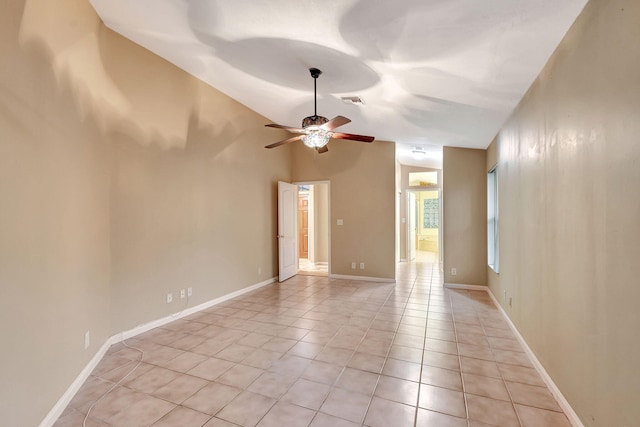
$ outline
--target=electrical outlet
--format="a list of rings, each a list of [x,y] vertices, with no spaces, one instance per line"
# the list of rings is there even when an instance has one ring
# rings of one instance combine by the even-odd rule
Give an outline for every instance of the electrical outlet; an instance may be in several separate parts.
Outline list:
[[[506,301],[507,299],[507,292],[508,291],[504,290],[503,301]]]
[[[172,293],[168,293],[166,297],[166,302],[168,303],[172,303],[173,299],[173,297]]]
[[[190,287],[188,288],[187,289],[187,293],[188,297],[191,297],[193,293],[193,289]]]
[[[180,298],[183,299],[186,297],[186,291],[185,289],[181,289],[180,292]]]
[[[509,307],[512,307],[512,297],[510,297],[509,300]]]
[[[261,274],[261,269],[259,266],[257,272],[258,270],[258,276],[262,275]]]
[[[365,264],[366,263],[362,262],[360,264],[360,269],[363,269],[361,270],[365,269]]]
[[[351,265],[351,269],[356,269],[356,262],[352,262]]]
[[[88,331],[85,333],[84,340],[84,349],[88,349],[90,345],[90,331]]]
[[[457,275],[457,269],[455,268],[451,268],[451,275],[453,276]]]

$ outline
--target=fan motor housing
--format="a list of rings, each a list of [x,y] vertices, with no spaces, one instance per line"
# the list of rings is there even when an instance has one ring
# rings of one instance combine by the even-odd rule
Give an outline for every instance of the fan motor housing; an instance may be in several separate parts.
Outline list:
[[[315,115],[313,116],[309,116],[304,118],[302,122],[302,127],[305,128],[311,126],[320,126],[328,122],[329,121],[326,117]]]

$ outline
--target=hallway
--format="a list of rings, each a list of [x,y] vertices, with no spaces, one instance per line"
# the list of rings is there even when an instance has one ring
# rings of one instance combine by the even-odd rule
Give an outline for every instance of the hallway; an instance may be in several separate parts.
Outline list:
[[[128,340],[127,344],[144,352],[141,365],[118,386],[114,385],[139,362],[140,352],[118,344],[113,346],[57,422],[56,427],[79,426],[91,405],[107,390],[114,389],[93,407],[86,426],[207,426],[280,426],[345,427],[434,426],[438,427],[525,426],[571,426],[486,293],[444,289],[439,270],[429,263],[399,263],[396,285],[333,279],[315,276],[297,276],[281,284],[273,284]]]

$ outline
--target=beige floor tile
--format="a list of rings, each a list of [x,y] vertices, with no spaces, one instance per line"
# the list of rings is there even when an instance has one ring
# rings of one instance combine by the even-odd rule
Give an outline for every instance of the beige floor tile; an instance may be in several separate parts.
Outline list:
[[[228,370],[223,374],[217,378],[216,382],[242,389],[246,388],[265,371],[264,370],[240,364],[237,364]]]
[[[492,361],[487,361],[479,359],[470,358],[466,357],[460,357],[461,368],[463,373],[467,373],[484,376],[495,378],[502,378],[501,374],[496,363]]]
[[[259,348],[242,360],[242,364],[254,367],[261,369],[268,369],[272,366],[274,362],[280,359],[283,355],[283,353],[273,352]]]
[[[315,358],[320,352],[325,345],[306,342],[301,342],[296,343],[287,353],[293,355],[306,358],[311,359]]]
[[[255,347],[241,345],[239,344],[231,344],[231,345],[222,350],[215,355],[216,358],[225,360],[237,363],[243,360],[255,351]]]
[[[350,392],[342,389],[337,388],[332,390],[320,409],[321,412],[351,421],[357,423],[362,422],[368,407],[371,397],[366,395],[354,392]]]
[[[329,347],[327,346],[316,356],[316,360],[341,366],[346,366],[350,359],[353,354],[353,350],[344,349],[340,348]]]
[[[149,396],[145,396],[132,405],[124,410],[119,412],[114,416],[105,421],[109,424],[120,427],[141,426],[151,425],[160,419],[176,407],[176,405],[154,397]]]
[[[466,417],[465,403],[463,393],[456,391],[424,384],[420,384],[419,405],[422,408],[458,417]]]
[[[458,371],[424,365],[422,368],[421,378],[421,382],[425,384],[446,388],[458,391],[462,391],[463,390],[460,372]]]
[[[179,404],[194,394],[210,382],[200,378],[187,375],[181,375],[157,390],[153,394],[155,396],[174,403]]]
[[[543,387],[547,387],[544,382],[536,370],[532,368],[518,366],[505,364],[497,364],[505,381],[516,382]]]
[[[431,338],[427,338],[425,344],[425,350],[433,351],[455,355],[457,355],[458,351],[457,344],[453,342],[436,339]]]
[[[255,426],[270,409],[276,403],[275,399],[246,391],[244,391],[217,413],[215,417],[243,426]]]
[[[211,417],[210,415],[201,413],[188,408],[178,406],[158,421],[151,426],[154,427],[174,427],[197,426],[201,426],[208,421]]]
[[[477,375],[468,373],[462,373],[465,394],[467,393],[488,397],[499,400],[510,401],[510,396],[505,385],[503,380],[501,379]]]
[[[527,384],[507,382],[506,385],[511,395],[512,402],[529,406],[560,412],[562,412],[562,410],[549,390],[545,387],[532,386]]]
[[[422,363],[422,349],[397,345],[392,345],[389,353],[389,357],[400,360],[416,363]]]
[[[301,377],[310,380],[330,385],[334,383],[340,375],[345,367],[324,362],[313,360],[305,370]]]
[[[250,385],[247,389],[249,391],[277,399],[283,396],[294,383],[297,379],[270,372],[265,372]]]
[[[279,337],[272,337],[269,341],[263,344],[261,348],[267,350],[281,353],[285,353],[291,349],[297,342],[296,340]]]
[[[157,390],[170,382],[180,375],[179,373],[160,367],[153,367],[147,372],[137,377],[130,380],[128,379],[122,383],[127,387],[144,393],[151,394]]]
[[[413,425],[416,411],[416,407],[407,405],[400,403],[383,399],[378,397],[374,397],[368,410],[364,421],[365,425],[372,427],[405,426]]]
[[[163,365],[163,367],[171,370],[179,372],[184,373],[188,371],[196,366],[201,363],[209,357],[204,355],[186,351],[185,352]]]
[[[273,362],[269,370],[269,371],[278,373],[284,375],[294,377],[300,377],[310,364],[312,361],[309,359],[303,358],[296,356],[286,354],[279,359]]]
[[[420,408],[418,408],[416,427],[467,427],[467,419],[465,418],[454,417],[450,415],[440,413]]]
[[[516,404],[515,407],[522,423],[522,427],[571,427],[571,424],[567,418],[563,413]]]
[[[494,355],[489,347],[479,346],[468,344],[458,344],[458,349],[460,356],[470,357],[484,360],[494,361]]]
[[[506,350],[496,349],[491,349],[494,354],[494,358],[496,362],[506,364],[510,364],[533,368],[533,366],[529,358],[525,353]]]
[[[374,373],[381,373],[385,361],[385,357],[369,355],[369,354],[359,352],[355,352],[347,364],[347,366],[353,368]]]
[[[271,409],[261,420],[257,425],[259,427],[307,427],[315,415],[315,411],[284,402],[277,402]]]
[[[351,368],[345,368],[335,385],[337,387],[356,392],[368,395],[372,395],[378,381],[379,375],[372,373]]]
[[[118,386],[96,403],[91,410],[90,415],[93,418],[104,420],[108,420],[112,418],[120,412],[135,404],[143,398],[145,394],[124,387]]]
[[[403,361],[394,359],[387,359],[387,360],[383,369],[382,374],[412,381],[416,382],[420,382],[420,376],[421,366],[420,364]]]
[[[440,368],[454,370],[460,370],[460,365],[458,356],[449,354],[429,351],[426,349],[423,353],[423,365],[438,367]]]
[[[213,382],[204,387],[182,403],[182,405],[198,411],[212,415],[216,413],[242,392],[243,390]]]
[[[207,380],[212,381],[216,379],[236,364],[232,362],[220,359],[214,358],[209,358],[187,372],[190,375],[199,377]]]
[[[519,423],[513,405],[509,402],[497,400],[475,395],[467,394],[466,397],[468,411],[470,419],[497,426],[512,427],[518,427]]]
[[[322,413],[317,413],[315,417],[309,427],[357,427],[361,425],[347,420]]]
[[[303,407],[315,410],[320,409],[331,389],[329,385],[316,382],[304,379],[298,379],[281,399],[281,401],[292,403]]]
[[[70,407],[80,410],[82,412],[86,412],[91,405],[113,386],[113,383],[109,382],[97,377],[91,376],[81,387],[77,394],[72,399],[69,404]]]
[[[383,375],[381,376],[375,389],[375,396],[388,400],[410,405],[415,407],[417,403],[419,387],[419,383]]]
[[[201,427],[237,427],[237,424],[234,424],[216,417],[214,417]]]

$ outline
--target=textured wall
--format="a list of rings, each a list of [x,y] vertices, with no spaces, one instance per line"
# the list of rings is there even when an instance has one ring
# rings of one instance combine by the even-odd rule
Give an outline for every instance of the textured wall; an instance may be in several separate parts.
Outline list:
[[[443,154],[443,254],[445,282],[450,283],[474,285],[487,285],[487,179],[485,167],[486,163],[486,151],[482,150],[448,147],[444,147]],[[456,268],[458,275],[451,275],[451,268]]]
[[[637,426],[640,419],[640,376],[637,372],[640,348],[637,332],[640,328],[638,265],[640,254],[640,149],[640,2],[633,0],[590,1],[514,114],[498,135],[495,149],[499,167],[500,227],[500,276],[491,278],[491,289],[498,297],[504,289],[513,300],[513,307],[506,310],[544,366],[586,426]]]
[[[345,140],[335,140],[329,143],[329,152],[319,155],[299,142],[294,145],[293,180],[301,182],[327,180],[331,182],[330,190],[331,220],[331,274],[354,275],[390,279],[395,279],[395,183],[395,148],[393,143],[379,141],[369,144]],[[351,270],[351,262],[358,262],[358,269]],[[337,219],[343,219],[344,226],[336,226]],[[365,270],[359,269],[359,262],[365,262]]]

